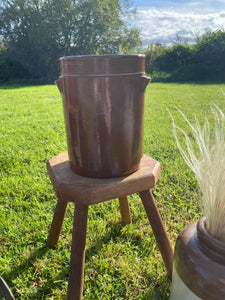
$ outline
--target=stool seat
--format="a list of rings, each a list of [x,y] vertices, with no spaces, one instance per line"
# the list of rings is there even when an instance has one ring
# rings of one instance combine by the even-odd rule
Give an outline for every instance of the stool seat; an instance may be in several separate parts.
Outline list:
[[[57,245],[65,214],[67,202],[75,202],[71,253],[67,300],[81,300],[83,293],[83,286],[85,255],[85,249],[87,225],[88,213],[88,206],[113,199],[119,198],[120,211],[122,217],[123,223],[128,224],[132,222],[129,204],[127,195],[135,193],[139,193],[141,199],[154,234],[168,273],[169,277],[172,278],[173,251],[152,193],[150,189],[154,187],[159,177],[161,168],[159,162],[146,155],[142,158],[139,169],[133,173],[122,177],[108,178],[90,178],[78,175],[72,171],[67,153],[66,151],[47,161],[47,169],[52,183],[58,199],[47,241],[48,245],[53,248]]]
[[[90,178],[78,175],[71,169],[67,151],[62,153],[51,159],[47,163],[47,169],[56,193],[58,198],[64,201],[86,204],[87,205],[99,203],[108,200],[126,195],[129,195],[141,191],[147,190],[154,187],[160,174],[161,167],[159,162],[146,155],[143,156],[138,170],[132,174],[121,177],[109,178]]]

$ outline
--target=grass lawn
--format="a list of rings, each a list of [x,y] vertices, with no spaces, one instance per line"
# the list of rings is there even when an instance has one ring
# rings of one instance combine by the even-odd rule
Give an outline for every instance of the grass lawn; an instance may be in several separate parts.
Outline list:
[[[56,198],[45,165],[46,161],[66,149],[66,143],[61,98],[55,85],[29,87],[13,86],[0,86],[0,93],[0,259],[0,274],[8,284],[17,299],[62,299],[66,296],[72,234],[73,204],[69,204],[58,246],[55,250],[48,248],[46,241],[56,202]],[[84,289],[84,299],[102,300],[111,299],[168,299],[170,288],[170,282],[167,277],[164,265],[140,199],[136,194],[129,197],[133,221],[132,225],[122,226],[118,201],[115,200],[89,207]],[[225,100],[220,89],[225,89],[225,85],[169,84],[151,83],[147,89],[145,99],[145,127],[144,152],[161,162],[162,170],[160,178],[154,191],[156,201],[173,246],[177,236],[185,226],[199,219],[201,215],[198,201],[200,197],[197,183],[192,173],[181,159],[172,134],[172,125],[167,109],[173,114],[177,123],[187,130],[186,125],[174,107],[179,107],[191,121],[196,114],[202,122],[207,115],[212,121],[209,104],[214,101],[225,113]]]

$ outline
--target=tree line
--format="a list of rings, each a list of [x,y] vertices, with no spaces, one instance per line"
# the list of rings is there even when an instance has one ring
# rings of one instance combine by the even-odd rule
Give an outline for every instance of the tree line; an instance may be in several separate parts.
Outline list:
[[[139,29],[129,26],[129,19],[136,13],[129,0],[1,0],[0,5],[0,81],[28,79],[35,80],[41,79],[45,82],[51,82],[59,76],[59,57],[70,55],[144,53],[146,57],[146,73],[150,74],[154,81],[191,81],[214,80],[221,81],[225,79],[225,32],[221,30],[210,32],[197,40],[195,44],[180,43],[176,42],[169,46],[159,43],[152,43],[145,49],[141,48],[142,44]]]
[[[128,53],[132,51],[136,51],[141,44],[140,34],[138,30],[128,26],[128,19],[134,14],[135,10],[131,6],[129,0],[2,0],[0,3],[0,67],[2,71],[0,75],[0,81],[12,77],[21,77],[44,78],[47,80],[53,80],[59,73],[59,57],[71,55],[100,54],[111,53]]]
[[[215,32],[208,32],[191,45],[186,43],[175,43],[168,47],[166,45],[158,43],[153,43],[145,50],[146,60],[146,72],[150,74],[154,81],[162,81],[169,82],[174,81],[178,82],[183,81],[225,81],[225,30],[218,30]]]

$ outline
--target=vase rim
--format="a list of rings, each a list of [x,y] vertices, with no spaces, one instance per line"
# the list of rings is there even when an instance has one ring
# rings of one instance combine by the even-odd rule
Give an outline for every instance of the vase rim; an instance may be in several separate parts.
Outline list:
[[[208,256],[213,260],[221,264],[225,265],[225,244],[219,240],[213,237],[206,229],[206,217],[202,217],[197,224],[197,234],[199,241],[199,245],[203,253]]]

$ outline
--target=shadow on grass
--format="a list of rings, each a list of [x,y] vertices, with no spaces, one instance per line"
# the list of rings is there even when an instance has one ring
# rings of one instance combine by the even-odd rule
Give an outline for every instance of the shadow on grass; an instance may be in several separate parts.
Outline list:
[[[61,271],[58,275],[53,278],[51,277],[45,281],[43,285],[35,287],[35,291],[33,290],[29,298],[30,300],[39,299],[45,299],[48,297],[54,296],[53,290],[59,289],[58,290],[62,289],[62,282],[67,284],[69,273],[69,260],[67,265],[62,266]],[[85,258],[86,264],[91,258],[91,257],[101,251],[102,247],[106,244],[112,241],[116,243],[116,239],[119,237],[125,239],[126,238],[121,231],[124,226],[121,222],[115,223],[111,222],[107,224],[107,227],[110,227],[110,230],[106,232],[103,236],[92,243],[90,247],[86,249],[86,253]],[[12,282],[22,273],[24,273],[30,269],[34,265],[35,261],[40,260],[49,251],[60,251],[56,249],[52,250],[47,244],[45,244],[31,254],[31,256],[19,265],[12,269],[9,273],[4,275],[6,280],[12,288]],[[162,288],[156,286],[153,292],[152,288],[143,295],[141,299],[144,300],[153,299],[157,300],[168,299],[168,297],[162,293]],[[138,236],[138,241],[134,240],[133,243],[142,243]],[[16,299],[20,296],[14,291]],[[62,299],[67,296],[62,294]]]
[[[30,257],[22,262],[22,263],[13,268],[10,272],[4,275],[5,280],[13,291],[15,298],[20,297],[13,288],[13,284],[12,283],[18,276],[32,268],[35,262],[45,256],[47,252],[53,250],[46,244],[45,244],[32,253]],[[61,284],[63,280],[63,282],[67,282],[69,273],[69,260],[68,264],[62,268],[60,273],[55,277],[53,282],[52,278],[46,281],[44,285],[35,288],[35,292],[28,298],[30,299],[45,299],[45,295],[51,295],[53,289],[57,289],[57,283]],[[96,241],[91,247],[86,250],[86,262],[103,247],[103,245],[107,243],[111,240],[117,235],[118,235],[123,225],[119,223],[117,224],[110,224],[111,231],[106,233],[102,238],[96,240]],[[53,251],[57,251],[57,247],[56,249]]]
[[[48,250],[49,252],[49,248],[46,243],[45,245],[44,245],[35,251],[33,253],[28,259],[24,260],[24,261],[22,264],[18,265],[11,270],[11,271],[4,275],[5,282],[6,281],[9,285],[11,287],[13,291],[13,286],[12,281],[13,281],[22,273],[27,272],[25,271],[32,267],[33,263],[38,259],[39,259],[45,255]],[[14,296],[16,296],[15,294]]]
[[[112,222],[108,222],[106,226],[107,227],[111,229],[105,233],[102,237],[98,239],[93,243],[92,242],[91,247],[87,248],[86,251],[85,260],[88,262],[91,257],[99,252],[105,244],[107,244],[112,241],[115,242],[116,242],[116,238],[117,238],[122,235],[121,230],[124,226],[121,222],[116,223]]]
[[[162,292],[162,287],[155,287],[153,291],[151,290],[153,289],[149,289],[141,298],[141,300],[168,300],[169,298],[170,297],[166,294],[168,293]]]
[[[29,268],[30,268],[33,263],[39,258],[40,258],[45,255],[45,253],[50,249],[46,244],[44,245],[35,251],[34,251],[32,255],[21,264],[12,269],[12,270],[4,276],[6,277],[12,281],[13,280],[20,274],[24,272]]]
[[[54,80],[58,78],[55,78],[51,80],[47,80],[43,78],[34,78],[28,77],[26,78],[17,78],[6,80],[0,80],[0,89],[10,89],[27,87],[31,86],[54,85]]]
[[[21,295],[20,295],[13,289],[13,285],[12,282],[22,273],[24,273],[31,268],[32,268],[36,261],[42,259],[40,258],[44,257],[47,252],[52,250],[46,243],[46,244],[45,244],[35,251],[33,253],[30,257],[21,264],[14,268],[8,273],[4,275],[5,279],[9,285],[16,299],[20,299]],[[23,295],[24,299],[38,300],[39,299],[46,299],[47,296],[51,296],[52,290],[57,288],[57,283],[61,283],[63,281],[68,281],[69,266],[63,269],[63,270],[59,275],[54,278],[54,282],[51,278],[44,283],[44,285],[37,287],[35,287],[35,291],[32,291],[32,295],[28,296]],[[53,251],[57,251],[57,247],[56,249]]]
[[[90,248],[86,249],[85,258],[85,262],[87,263],[93,255],[97,254],[101,250],[104,245],[115,239],[115,237],[120,235],[121,230],[123,227],[122,223],[110,223],[106,225],[111,227],[110,228],[112,229],[99,239],[97,239],[94,244],[93,242]],[[69,272],[69,260],[66,266],[62,267],[61,272],[54,278],[54,282],[53,283],[52,279],[47,282],[42,286],[38,287],[35,292],[30,298],[31,300],[40,299],[45,299],[45,296],[51,296],[51,294],[52,290],[57,288],[57,284],[58,282],[60,286],[63,282],[68,282]],[[35,258],[39,258],[45,254],[45,252],[51,249],[46,245],[47,246],[43,246],[42,251],[37,255],[32,256],[32,261],[29,260],[31,264]],[[66,295],[62,295],[62,299],[67,296]],[[57,247],[53,250],[57,252]]]
[[[21,83],[22,84],[18,83],[8,83],[4,84],[0,84],[0,90],[10,90],[23,88],[40,87],[47,85],[54,85],[54,83],[45,83],[41,84],[40,82],[40,84],[24,83],[25,84]]]

